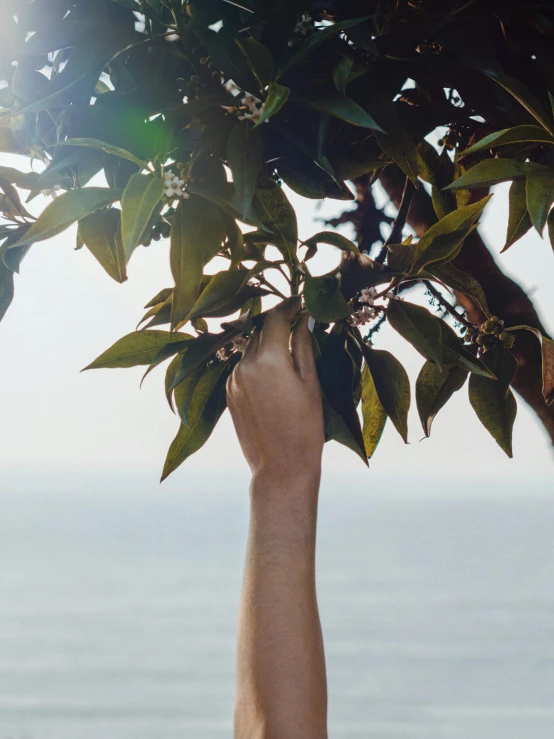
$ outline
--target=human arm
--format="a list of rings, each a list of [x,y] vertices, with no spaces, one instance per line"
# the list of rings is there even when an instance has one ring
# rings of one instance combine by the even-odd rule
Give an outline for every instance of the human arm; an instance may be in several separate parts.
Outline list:
[[[298,307],[293,301],[268,313],[263,329],[255,334],[228,384],[228,402],[243,451],[252,470],[250,528],[239,619],[235,739],[327,739],[327,692],[323,643],[315,587],[315,552],[317,508],[324,436],[322,403],[306,316],[302,316],[290,337],[290,322]]]

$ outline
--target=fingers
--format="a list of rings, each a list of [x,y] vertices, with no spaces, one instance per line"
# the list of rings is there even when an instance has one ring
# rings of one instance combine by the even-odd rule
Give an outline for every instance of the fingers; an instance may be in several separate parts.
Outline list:
[[[307,312],[303,312],[298,322],[293,331],[291,341],[291,352],[294,365],[296,371],[305,381],[310,382],[317,379],[317,375],[312,340],[312,335],[309,329],[310,316]]]
[[[269,311],[265,317],[259,344],[258,354],[263,355],[270,355],[275,359],[280,358],[290,362],[291,361],[290,350],[290,333],[291,321],[298,312],[300,305],[300,298],[291,298]]]

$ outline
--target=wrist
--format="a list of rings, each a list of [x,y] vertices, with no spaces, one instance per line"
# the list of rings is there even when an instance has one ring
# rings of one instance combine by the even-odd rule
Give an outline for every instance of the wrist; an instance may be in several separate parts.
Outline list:
[[[251,494],[264,490],[281,495],[291,493],[297,495],[318,493],[321,477],[321,458],[300,464],[289,463],[275,464],[262,464],[252,470]]]

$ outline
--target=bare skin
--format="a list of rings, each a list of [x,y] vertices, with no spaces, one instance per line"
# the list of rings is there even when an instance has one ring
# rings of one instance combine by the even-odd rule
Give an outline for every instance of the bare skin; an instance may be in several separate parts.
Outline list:
[[[235,739],[327,739],[327,690],[324,652],[315,585],[315,555],[317,508],[324,438],[322,405],[307,317],[303,315],[291,335],[291,321],[298,312],[298,300],[282,304],[267,315],[262,331],[255,333],[228,384],[228,403],[243,452],[252,470],[250,527],[239,619]]]

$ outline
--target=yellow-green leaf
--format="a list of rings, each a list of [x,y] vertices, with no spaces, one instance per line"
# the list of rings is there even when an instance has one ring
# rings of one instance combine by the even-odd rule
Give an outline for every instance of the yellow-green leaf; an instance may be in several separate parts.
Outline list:
[[[89,365],[84,370],[103,368],[127,368],[142,365],[148,365],[152,363],[158,354],[167,344],[180,342],[187,339],[188,335],[155,330],[145,330],[131,333],[121,338]]]
[[[135,248],[141,243],[152,220],[161,203],[165,187],[165,180],[159,177],[135,173],[131,177],[123,193],[121,204],[122,208],[121,227],[123,246],[127,262]]]
[[[115,281],[122,283],[127,280],[125,255],[121,239],[120,224],[121,212],[114,208],[91,214],[80,220],[78,233],[81,240],[104,269]]]
[[[372,458],[379,443],[383,433],[387,418],[386,412],[382,405],[376,390],[372,375],[367,366],[363,368],[362,377],[362,406],[363,428],[363,436],[367,457]]]
[[[388,416],[406,444],[408,442],[408,413],[411,402],[411,390],[408,376],[402,365],[393,355],[386,351],[373,349],[363,343],[362,348],[364,357],[374,382],[379,399]]]

